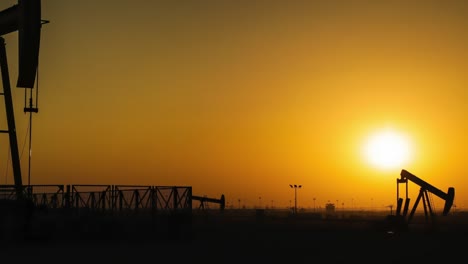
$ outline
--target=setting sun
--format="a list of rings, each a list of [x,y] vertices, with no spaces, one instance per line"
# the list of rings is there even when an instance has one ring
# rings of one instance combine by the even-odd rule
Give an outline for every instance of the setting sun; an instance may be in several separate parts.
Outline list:
[[[382,130],[384,131],[379,131],[369,137],[364,147],[364,154],[367,161],[372,165],[381,169],[393,169],[401,167],[409,161],[411,152],[409,141],[403,134],[390,130]]]

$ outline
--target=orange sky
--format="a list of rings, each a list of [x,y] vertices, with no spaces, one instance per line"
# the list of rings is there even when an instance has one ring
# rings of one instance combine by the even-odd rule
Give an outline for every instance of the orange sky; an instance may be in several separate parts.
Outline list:
[[[51,21],[42,28],[39,74],[39,113],[33,115],[31,170],[31,184],[116,184],[193,186],[193,194],[215,197],[225,194],[228,203],[238,205],[238,199],[247,206],[270,205],[285,207],[295,197],[289,184],[300,184],[304,187],[298,191],[298,206],[313,207],[313,197],[319,207],[330,201],[345,207],[380,207],[396,203],[396,181],[402,168],[383,170],[371,166],[361,153],[365,141],[377,130],[389,127],[409,137],[414,155],[404,168],[443,191],[455,186],[455,204],[460,208],[468,206],[467,186],[468,128],[467,55],[468,5],[461,1],[309,1],[76,1],[42,0],[42,18]],[[13,86],[18,143],[20,147],[23,182],[28,181],[27,135],[29,116],[23,113],[24,91]],[[17,82],[17,32],[5,36],[12,86]],[[8,136],[0,139],[4,150],[0,155],[1,183],[14,183],[8,159]],[[17,1],[1,1],[1,10],[14,5]],[[410,183],[410,191],[418,191],[420,187]]]

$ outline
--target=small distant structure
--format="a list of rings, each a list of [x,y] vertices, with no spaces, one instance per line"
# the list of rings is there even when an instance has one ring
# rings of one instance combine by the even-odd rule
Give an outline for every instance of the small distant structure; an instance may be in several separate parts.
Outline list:
[[[335,204],[333,203],[327,203],[325,207],[327,215],[328,214],[330,214],[335,212]]]
[[[207,203],[214,203],[219,204],[219,208],[222,212],[225,208],[225,198],[224,194],[222,194],[220,199],[205,197],[207,196],[200,197],[202,196],[196,196],[192,195],[192,200],[196,200],[200,201],[200,204],[199,209],[204,209],[209,206],[208,205]]]

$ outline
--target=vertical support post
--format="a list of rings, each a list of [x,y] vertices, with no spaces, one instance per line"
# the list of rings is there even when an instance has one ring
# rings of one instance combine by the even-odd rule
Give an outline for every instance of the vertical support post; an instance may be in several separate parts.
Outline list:
[[[119,204],[119,211],[122,211],[123,205],[123,194],[122,190],[118,190]]]
[[[91,208],[90,209],[94,210],[98,208],[97,207],[95,196],[95,192],[91,192],[90,195],[90,199],[89,197],[91,205],[89,205],[87,206]]]
[[[220,205],[220,210],[223,211],[224,211],[225,207],[225,198],[224,194],[222,194],[220,200],[219,199]]]
[[[193,201],[192,198],[192,187],[189,187],[188,192],[189,190],[188,197],[188,205],[191,212],[192,210]]]
[[[177,187],[173,187],[173,210],[175,211],[177,209],[178,205],[178,194]]]
[[[111,185],[111,204],[110,204],[112,212],[114,212],[116,206],[117,200],[117,196],[116,192],[115,188],[116,189],[114,185]]]
[[[45,193],[43,193],[41,197],[40,205],[45,206],[47,206],[48,200],[47,202],[48,198],[47,200],[47,194]]]
[[[106,191],[102,191],[101,194],[101,198],[100,196],[101,202],[101,207],[103,211],[106,209]]]
[[[69,184],[67,184],[67,188],[65,194],[65,208],[71,208],[71,204],[70,202],[72,201],[70,201],[72,197],[71,198],[70,192],[71,194],[71,189]]]
[[[294,188],[295,192],[295,202],[294,209],[294,213],[297,214],[297,188]]]
[[[412,209],[408,218],[408,223],[410,222],[413,217],[419,202],[421,198],[423,198],[424,189],[422,188],[421,188],[418,196]]]
[[[397,185],[396,183],[396,196],[397,206],[398,204],[400,199],[399,194],[399,183],[400,181],[397,177],[396,181]],[[398,209],[397,210],[398,212]]]
[[[403,202],[403,198],[398,198],[397,202],[396,215],[399,216],[401,215],[401,209]]]
[[[403,216],[407,217],[406,216],[407,214],[409,209],[410,199],[411,198],[406,198],[405,201],[403,213]]]
[[[75,208],[78,209],[79,207],[80,194],[77,192],[75,194],[75,199],[74,197],[75,201]]]
[[[70,185],[66,185],[66,190],[65,194],[64,199],[65,208],[70,208]]]
[[[20,162],[17,140],[12,98],[8,67],[6,50],[5,47],[5,41],[3,37],[0,37],[0,65],[2,77],[4,96],[6,110],[8,129],[10,147],[15,186],[17,198],[18,199],[24,198],[22,188],[22,180]]]
[[[112,213],[113,211],[114,213],[114,211],[116,207],[116,196],[117,198],[115,187],[116,186],[112,185],[110,187],[110,206],[109,204]]]
[[[137,211],[139,206],[140,200],[139,202],[140,197],[139,192],[136,188],[136,190],[134,190],[135,206],[135,211]]]
[[[425,218],[426,223],[428,220],[428,212],[427,208],[428,204],[428,201],[426,197],[427,197],[427,193],[425,190],[421,193],[422,197],[423,206]]]
[[[55,194],[53,194],[51,198],[52,208],[55,209],[57,208],[57,198],[58,200],[57,196],[58,196],[56,192]]]
[[[406,197],[408,197],[408,187],[407,178],[406,181]]]
[[[155,213],[157,209],[157,190],[156,188],[158,187],[152,186],[151,189],[151,201],[152,213]]]

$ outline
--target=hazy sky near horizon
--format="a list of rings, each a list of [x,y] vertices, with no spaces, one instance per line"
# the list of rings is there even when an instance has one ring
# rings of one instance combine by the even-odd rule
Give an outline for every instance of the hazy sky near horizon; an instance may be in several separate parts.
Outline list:
[[[178,1],[88,1],[42,0],[42,18],[51,21],[42,28],[40,55],[38,113],[33,115],[32,135],[31,184],[112,184],[193,186],[193,194],[218,197],[223,193],[230,204],[265,205],[286,206],[295,196],[288,184],[300,184],[304,187],[298,191],[298,205],[306,207],[323,205],[328,201],[351,206],[384,206],[396,203],[396,179],[403,168],[444,191],[455,186],[457,206],[468,207],[467,161],[468,153],[468,74],[468,3],[464,1],[231,1],[224,0]],[[403,166],[389,169],[375,168],[361,152],[370,136],[382,129],[390,129],[406,136],[410,141],[411,156]],[[17,70],[17,32],[5,36],[14,100],[18,142],[20,147],[23,183],[27,182],[28,169],[27,138],[29,116],[23,113],[24,90],[15,87]],[[8,137],[4,134],[0,163],[1,183],[14,183],[8,159]],[[14,5],[17,1],[1,1],[1,10]],[[409,183],[411,192],[419,191],[419,186]]]

